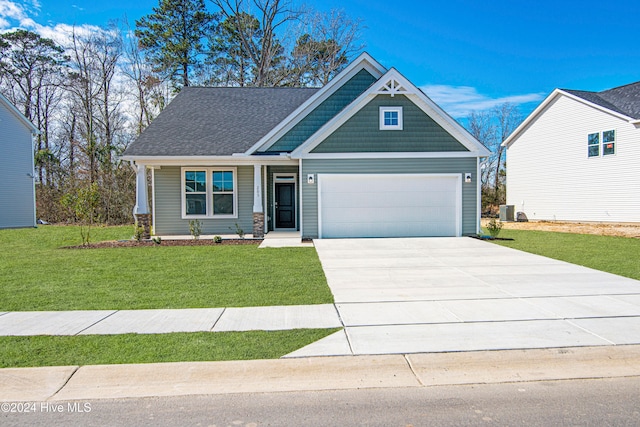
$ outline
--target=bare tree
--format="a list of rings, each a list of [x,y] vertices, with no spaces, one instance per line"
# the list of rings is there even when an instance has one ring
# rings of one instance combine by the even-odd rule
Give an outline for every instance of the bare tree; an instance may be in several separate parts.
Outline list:
[[[497,125],[495,156],[496,160],[494,182],[494,190],[497,192],[505,175],[502,169],[506,162],[505,157],[505,148],[502,144],[513,131],[519,125],[522,120],[521,115],[516,105],[509,103],[504,103],[494,108],[493,113],[496,117]]]
[[[521,123],[521,116],[516,105],[508,103],[504,103],[495,107],[489,111],[481,112],[473,112],[468,118],[468,129],[471,134],[491,151],[491,156],[486,159],[482,166],[481,178],[483,197],[483,210],[492,210],[505,201],[505,181],[506,173],[505,150],[502,144],[513,130]]]
[[[67,60],[63,48],[50,39],[44,38],[37,34],[26,30],[17,30],[12,32],[0,35],[0,81],[1,89],[10,100],[22,110],[23,114],[39,128],[41,132],[37,137],[35,152],[36,166],[38,170],[39,181],[42,185],[48,182],[52,172],[48,170],[57,162],[49,144],[52,114],[61,96],[60,84],[63,79],[64,67]]]
[[[217,6],[223,18],[230,23],[233,27],[243,51],[251,61],[253,76],[253,85],[260,87],[278,85],[285,79],[284,66],[284,48],[277,35],[287,24],[299,19],[303,12],[294,8],[290,0],[212,0],[213,5]],[[257,31],[255,27],[256,21],[258,25]]]
[[[168,96],[163,95],[169,91],[163,91],[161,87],[166,86],[166,82],[159,79],[153,72],[150,65],[145,60],[142,52],[140,48],[140,43],[138,38],[125,21],[124,31],[125,35],[123,47],[123,53],[124,61],[120,68],[124,76],[135,86],[135,90],[134,94],[136,109],[134,113],[135,119],[135,136],[139,135],[151,122],[168,101]]]
[[[293,79],[295,81],[294,85],[309,86],[324,86],[340,71],[346,66],[352,56],[362,51],[364,44],[359,41],[361,36],[362,20],[354,20],[348,17],[343,10],[333,10],[328,13],[317,12],[308,15],[301,34],[297,39],[291,55],[293,64],[291,68],[296,74]]]

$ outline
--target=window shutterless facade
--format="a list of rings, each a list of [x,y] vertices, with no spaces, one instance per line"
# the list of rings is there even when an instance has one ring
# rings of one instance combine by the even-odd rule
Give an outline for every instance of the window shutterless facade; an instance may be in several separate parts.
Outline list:
[[[237,168],[182,168],[182,215],[184,219],[207,218],[237,218]]]
[[[380,130],[403,130],[403,120],[402,107],[380,107]]]

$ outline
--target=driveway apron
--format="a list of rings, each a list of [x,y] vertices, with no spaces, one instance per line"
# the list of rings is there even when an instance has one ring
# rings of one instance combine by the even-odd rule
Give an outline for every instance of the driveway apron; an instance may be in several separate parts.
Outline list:
[[[330,287],[333,293],[344,330],[292,353],[289,357],[437,352],[640,344],[640,281],[635,280],[507,248],[484,241],[464,237],[460,238],[413,238],[316,240],[315,245]]]

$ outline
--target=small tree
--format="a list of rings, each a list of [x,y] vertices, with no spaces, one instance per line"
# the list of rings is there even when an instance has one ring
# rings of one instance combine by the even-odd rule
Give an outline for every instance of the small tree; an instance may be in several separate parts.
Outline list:
[[[70,193],[67,193],[62,199],[62,204],[73,212],[80,225],[80,232],[83,246],[89,245],[90,239],[90,233],[92,225],[97,221],[96,211],[100,201],[99,186],[95,182],[86,187],[81,187]]]

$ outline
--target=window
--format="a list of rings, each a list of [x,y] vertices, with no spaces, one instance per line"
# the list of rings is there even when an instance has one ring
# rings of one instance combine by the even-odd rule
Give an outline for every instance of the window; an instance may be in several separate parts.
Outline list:
[[[234,199],[233,195],[234,191],[233,175],[233,171],[212,171],[213,187],[213,215],[233,215],[234,211]]]
[[[616,145],[615,136],[615,130],[609,130],[601,132],[588,134],[588,157],[599,157],[602,152],[602,156],[615,154],[615,143]],[[602,143],[601,148],[600,147],[601,141]]]
[[[182,175],[183,188],[182,197],[183,204],[182,215],[185,218],[199,217],[204,218],[215,218],[222,217],[233,218],[237,217],[236,172],[235,168],[226,169],[210,168],[194,169],[182,168]]]
[[[608,155],[615,154],[615,130],[609,130],[602,133],[602,142],[603,140],[602,151],[603,155]]]
[[[380,130],[403,130],[403,122],[402,107],[380,107]]]
[[[599,152],[600,142],[599,136],[601,135],[598,133],[593,133],[588,135],[588,157],[596,157],[600,155]]]

